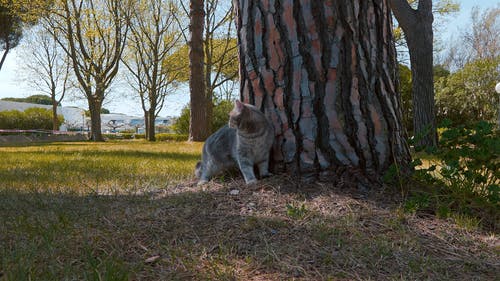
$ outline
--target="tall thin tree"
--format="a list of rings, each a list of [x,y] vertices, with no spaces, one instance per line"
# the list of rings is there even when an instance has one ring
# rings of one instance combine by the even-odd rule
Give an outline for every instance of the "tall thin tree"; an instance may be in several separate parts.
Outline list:
[[[66,54],[57,43],[53,35],[48,32],[42,24],[31,29],[27,35],[33,43],[22,47],[24,48],[21,51],[21,60],[23,60],[22,68],[21,79],[26,81],[31,88],[41,92],[50,96],[53,116],[53,130],[58,130],[59,122],[57,115],[57,108],[65,96],[71,85],[70,80],[70,74],[69,59]]]
[[[204,77],[204,62],[203,39],[204,15],[205,17],[204,4],[204,0],[190,0],[190,31],[189,50],[190,72],[190,79],[189,83],[190,89],[190,104],[191,108],[190,121],[190,134],[189,139],[192,141],[204,141],[208,136],[210,132],[209,121],[210,121],[207,103],[212,101],[207,100],[205,92],[206,91]]]
[[[95,141],[104,141],[101,130],[101,109],[109,89],[118,71],[129,28],[127,21],[130,10],[130,1],[110,0],[61,0],[56,2],[51,11],[53,16],[47,22],[56,36],[57,41],[70,58],[73,71],[80,87],[88,102],[91,121],[91,139]]]
[[[129,46],[127,54],[122,60],[129,71],[133,78],[130,84],[139,95],[145,119],[146,137],[149,141],[155,141],[155,120],[162,108],[166,97],[172,90],[180,70],[177,66],[166,63],[167,57],[177,50],[181,33],[175,23],[173,15],[176,11],[176,7],[171,3],[160,0],[147,1],[138,1],[131,16],[130,23],[131,36],[129,36]]]

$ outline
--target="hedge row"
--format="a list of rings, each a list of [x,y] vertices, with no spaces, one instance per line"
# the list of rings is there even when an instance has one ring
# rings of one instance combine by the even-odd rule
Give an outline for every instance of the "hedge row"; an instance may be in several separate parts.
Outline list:
[[[182,134],[181,134],[160,133],[155,135],[157,141],[187,141],[188,139],[188,135]],[[145,135],[143,134],[121,133],[117,133],[119,134],[103,134],[104,137],[110,140],[123,139],[127,140],[134,139],[145,139]]]
[[[3,111],[0,112],[0,129],[11,129],[28,130],[35,129],[52,130],[53,127],[52,112],[50,109],[40,108],[29,108],[24,111],[15,110]],[[58,126],[64,122],[64,118],[60,115],[58,115]]]

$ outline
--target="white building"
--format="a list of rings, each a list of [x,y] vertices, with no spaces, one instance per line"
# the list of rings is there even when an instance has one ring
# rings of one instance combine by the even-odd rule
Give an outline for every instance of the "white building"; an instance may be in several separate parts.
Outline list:
[[[120,132],[125,130],[140,133],[144,133],[144,117],[131,116],[129,115],[118,113],[112,113],[110,114],[101,114],[101,128],[102,132],[107,133]],[[85,116],[85,110],[77,107],[63,107],[59,106],[56,112],[64,117],[64,123],[60,126],[60,131],[66,131],[70,130],[77,131],[87,131],[90,127],[90,118]],[[23,111],[29,108],[44,108],[52,110],[52,106],[20,102],[4,101],[0,99],[0,111],[13,110]],[[155,121],[155,126],[169,126],[172,122],[173,118],[169,117],[158,117]]]
[[[130,116],[125,114],[115,113],[109,114],[101,114],[101,127],[103,132],[108,133],[119,132],[127,130],[128,131],[133,131],[137,133],[144,133],[145,127],[144,117]],[[155,126],[167,126],[172,124],[172,118],[168,117],[159,117],[155,119]]]

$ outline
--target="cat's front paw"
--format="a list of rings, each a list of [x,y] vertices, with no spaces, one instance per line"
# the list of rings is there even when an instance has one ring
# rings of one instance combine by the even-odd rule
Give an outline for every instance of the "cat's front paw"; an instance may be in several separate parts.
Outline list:
[[[257,179],[251,179],[253,180],[246,181],[246,185],[250,185],[255,184],[257,183]]]
[[[273,176],[273,174],[269,172],[263,174],[262,173],[261,178],[265,178]]]
[[[199,180],[197,184],[197,186],[201,186],[206,184],[209,182],[206,180]]]

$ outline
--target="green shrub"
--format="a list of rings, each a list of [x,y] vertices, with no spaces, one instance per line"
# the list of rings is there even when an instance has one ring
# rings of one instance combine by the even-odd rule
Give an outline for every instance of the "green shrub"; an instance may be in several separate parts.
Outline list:
[[[114,140],[123,139],[123,136],[120,134],[113,134],[109,133],[111,134],[102,134],[105,139],[110,140]]]
[[[133,139],[135,138],[135,134],[129,133],[123,133],[119,132],[121,133],[115,133],[103,134],[103,137],[109,140],[116,140],[121,139],[128,140]]]
[[[134,138],[134,133],[122,133],[124,132],[120,133],[120,134],[122,138],[122,139],[126,139],[129,140]]]
[[[499,131],[493,131],[494,124],[481,121],[470,128],[463,126],[446,128],[442,133],[439,148],[435,153],[442,161],[442,167],[440,171],[442,178],[446,185],[485,197],[490,203],[495,204],[500,203],[500,136]]]
[[[444,127],[440,134],[439,148],[430,151],[429,156],[433,158],[435,163],[425,168],[415,170],[414,178],[433,188],[422,195],[422,190],[414,190],[408,200],[405,209],[412,212],[424,209],[432,210],[440,217],[461,217],[478,218],[481,224],[494,228],[500,228],[500,131],[494,129],[494,124],[483,121],[478,122],[471,126],[452,126],[448,121],[443,123]],[[423,162],[419,159],[415,159],[415,166],[420,166]]]
[[[159,141],[187,141],[188,139],[188,135],[184,134],[175,134],[163,133],[159,133],[161,134],[156,134],[156,140]]]
[[[13,110],[0,112],[0,129],[13,129],[28,130],[33,129],[52,130],[53,127],[52,112],[50,109],[40,108],[29,108],[24,111]],[[58,126],[64,122],[62,115],[58,115]]]

